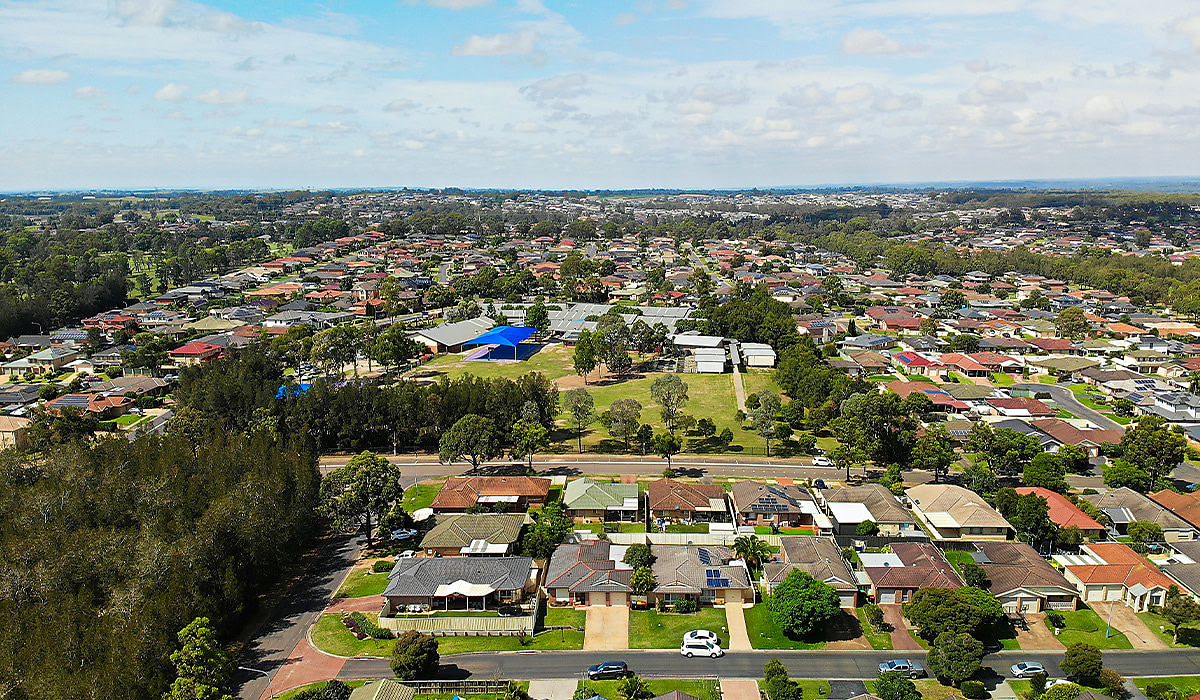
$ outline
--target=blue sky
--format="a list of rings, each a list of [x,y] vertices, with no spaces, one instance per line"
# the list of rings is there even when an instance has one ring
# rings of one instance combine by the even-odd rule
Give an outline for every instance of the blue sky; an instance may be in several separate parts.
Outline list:
[[[127,0],[0,0],[0,190],[168,187],[222,188],[440,186],[537,188],[736,187],[962,180],[1197,175],[1200,149],[1200,7],[1192,0],[617,0],[599,2],[536,0],[247,1]]]

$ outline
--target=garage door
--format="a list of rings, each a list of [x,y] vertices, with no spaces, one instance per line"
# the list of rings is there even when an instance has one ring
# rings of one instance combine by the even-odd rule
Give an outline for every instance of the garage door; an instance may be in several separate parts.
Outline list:
[[[627,594],[623,592],[610,592],[608,595],[608,604],[611,606],[627,606],[628,604]]]
[[[893,588],[889,590],[881,590],[880,595],[879,604],[896,604],[896,592]]]
[[[1038,599],[1021,599],[1021,607],[1020,611],[1023,613],[1035,613],[1039,611],[1039,603]]]
[[[845,592],[840,594],[841,601],[840,604],[842,608],[852,609],[856,607],[857,599],[857,594],[852,592]]]
[[[592,592],[588,594],[588,605],[597,605],[602,606],[607,605],[607,594],[602,592]]]

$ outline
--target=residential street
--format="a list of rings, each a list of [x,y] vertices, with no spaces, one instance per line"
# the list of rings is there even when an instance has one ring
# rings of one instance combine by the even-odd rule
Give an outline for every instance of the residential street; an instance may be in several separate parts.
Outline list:
[[[763,666],[770,659],[777,658],[785,662],[792,677],[824,679],[872,679],[878,676],[878,663],[893,658],[924,659],[924,651],[778,651],[730,652],[720,659],[683,659],[676,650],[652,651],[627,651],[590,652],[582,651],[508,652],[466,654],[443,658],[442,676],[449,678],[475,677],[480,678],[540,679],[581,677],[588,666],[607,660],[626,660],[632,671],[646,677],[681,678],[692,677],[761,678]],[[1175,649],[1168,651],[1104,651],[1105,665],[1128,677],[1155,675],[1192,675],[1200,673],[1200,650]],[[1056,672],[1063,653],[1036,651],[1010,651],[993,654],[985,658],[985,666],[999,676],[1008,677],[1011,664],[1024,660],[1039,661]],[[351,659],[346,662],[339,677],[343,679],[377,678],[391,676],[387,659]]]
[[[1100,428],[1125,431],[1125,427],[1102,414],[1080,403],[1069,389],[1058,385],[1034,383],[1026,383],[1022,384],[1015,384],[1009,388],[1049,393],[1052,399],[1062,408],[1081,418],[1087,419]]]

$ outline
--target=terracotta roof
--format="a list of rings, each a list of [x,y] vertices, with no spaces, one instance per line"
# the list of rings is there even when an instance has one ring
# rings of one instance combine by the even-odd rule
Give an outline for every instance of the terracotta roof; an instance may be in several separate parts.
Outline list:
[[[1068,571],[1085,583],[1134,585],[1140,584],[1148,588],[1168,588],[1175,583],[1156,567],[1152,565],[1126,545],[1120,542],[1086,544],[1082,549],[1089,551],[1106,563],[1099,565],[1086,565],[1068,566]]]
[[[980,563],[990,581],[989,589],[995,596],[1023,587],[1060,587],[1074,591],[1074,586],[1055,568],[1029,545],[1022,542],[997,542],[981,541],[974,544],[985,555],[988,561]]]
[[[902,543],[892,544],[893,553],[903,561],[904,567],[868,567],[864,569],[876,588],[912,588],[937,587],[960,588],[964,583],[952,566],[935,546],[929,543]]]
[[[710,500],[724,500],[724,489],[718,484],[697,484],[678,481],[673,479],[664,478],[650,483],[647,490],[648,498],[648,507],[652,510],[677,510],[686,511],[710,508]]]
[[[1200,493],[1185,494],[1167,490],[1163,490],[1156,493],[1149,494],[1149,498],[1194,526],[1200,523]]]
[[[525,476],[503,476],[501,477],[452,477],[447,480],[431,505],[432,508],[466,508],[476,504],[481,496],[518,496],[547,498],[551,479]]]
[[[1062,529],[1073,526],[1083,530],[1105,530],[1104,526],[1086,514],[1064,496],[1051,490],[1040,487],[1019,487],[1015,489],[1018,494],[1023,495],[1034,493],[1046,499],[1049,509],[1048,518]]]
[[[1032,421],[1033,426],[1063,444],[1079,445],[1084,442],[1091,442],[1098,445],[1106,443],[1119,444],[1124,434],[1121,430],[1084,430],[1076,427],[1060,419],[1052,418]]]

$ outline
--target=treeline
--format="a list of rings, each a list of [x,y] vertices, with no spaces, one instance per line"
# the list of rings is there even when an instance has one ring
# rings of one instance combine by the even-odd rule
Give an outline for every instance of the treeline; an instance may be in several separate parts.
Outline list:
[[[240,630],[254,610],[256,597],[293,564],[317,525],[315,513],[319,479],[314,459],[286,445],[268,420],[245,432],[225,433],[202,423],[190,426],[199,433],[173,430],[165,437],[112,438],[89,447],[78,443],[33,456],[10,451],[0,454],[0,602],[0,695],[10,700],[59,699],[158,700],[174,676],[169,654],[179,646],[175,634],[197,616],[209,617],[227,640]]]
[[[549,429],[559,412],[557,388],[542,373],[529,373],[514,380],[478,378],[470,374],[425,385],[403,380],[389,387],[372,381],[330,382],[318,379],[306,390],[287,390],[285,399],[274,398],[285,383],[283,364],[269,346],[257,345],[203,368],[188,368],[182,375],[177,398],[182,408],[192,415],[219,416],[226,431],[244,431],[256,417],[268,416],[305,450],[359,450],[388,446],[436,449],[441,435],[463,416],[474,413],[492,419],[501,436],[508,436],[514,423],[521,419],[524,404],[531,401],[538,406],[540,421]]]

